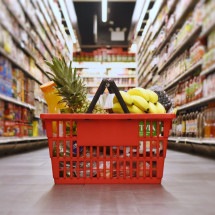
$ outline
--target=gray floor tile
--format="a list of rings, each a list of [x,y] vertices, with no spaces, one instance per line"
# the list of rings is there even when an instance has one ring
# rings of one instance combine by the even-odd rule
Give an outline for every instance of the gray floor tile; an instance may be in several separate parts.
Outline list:
[[[215,160],[208,159],[191,155],[168,150],[164,168],[164,174],[161,185],[139,184],[114,184],[110,185],[106,184],[90,185],[55,185],[52,176],[51,164],[47,148],[26,153],[9,156],[0,159],[0,214],[3,215],[50,215],[61,214],[65,215],[69,214],[76,215],[122,215],[131,215],[141,215],[145,214],[150,215],[188,215],[192,214],[199,215],[210,215],[215,214],[214,209],[215,177]]]

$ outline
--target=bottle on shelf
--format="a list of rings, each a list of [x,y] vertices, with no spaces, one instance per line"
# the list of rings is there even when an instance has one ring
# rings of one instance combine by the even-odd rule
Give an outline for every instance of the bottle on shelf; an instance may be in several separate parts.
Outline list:
[[[187,112],[186,117],[186,135],[184,136],[189,137],[190,127],[190,114],[191,113]]]
[[[198,111],[197,110],[193,112],[193,124],[192,133],[192,137],[197,137],[197,121]]]
[[[202,107],[198,113],[197,118],[197,132],[196,136],[199,138],[203,138],[204,134],[204,126],[203,115],[204,107]]]
[[[181,134],[184,138],[186,135],[186,115],[185,112],[182,116],[182,132]]]

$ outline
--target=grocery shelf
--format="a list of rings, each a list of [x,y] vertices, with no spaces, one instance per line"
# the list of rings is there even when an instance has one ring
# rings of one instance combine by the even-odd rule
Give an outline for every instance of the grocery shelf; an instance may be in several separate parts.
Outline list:
[[[196,138],[192,137],[194,138],[190,137],[170,137],[169,136],[168,141],[172,141],[177,143],[182,142],[186,144],[187,143],[203,144],[208,144],[215,145],[215,138]]]
[[[141,72],[138,74],[138,78],[140,81],[141,83],[142,79],[146,78],[149,74],[153,74],[157,69],[157,67],[155,64],[149,71],[145,70],[143,70],[143,72]],[[143,73],[145,71],[147,72],[145,74]],[[144,74],[144,76],[142,75]]]
[[[166,13],[167,17],[168,16],[171,14],[178,2],[177,0],[174,0],[170,6],[167,12]],[[155,37],[160,31],[162,27],[165,23],[165,20],[164,17],[158,28],[154,33],[152,37],[152,39],[155,39]],[[160,9],[164,6],[162,4]]]
[[[138,85],[136,84],[117,84],[116,82],[117,87],[135,87]],[[100,82],[97,84],[86,84],[86,87],[89,88],[98,88],[100,84]]]
[[[0,93],[0,99],[4,100],[5,101],[13,103],[21,106],[26,107],[30,109],[35,110],[35,107],[27,103],[19,101],[14,98],[12,98],[8,96],[4,95]]]
[[[36,95],[35,100],[38,100],[40,102],[46,103],[44,99],[39,97],[40,96],[37,96]]]
[[[43,6],[42,5],[42,1],[36,1],[38,6],[38,7],[36,5],[34,2],[34,1],[31,0],[31,1],[35,8],[36,8],[36,7],[40,10],[41,14],[42,14],[47,25],[49,26],[49,24],[47,18],[47,17],[44,13],[44,12],[42,8],[42,7],[46,8]],[[52,32],[52,36],[50,36],[49,32],[45,31],[46,35],[47,33],[48,38],[54,48],[56,45],[54,43],[53,37],[51,37],[55,34]],[[36,14],[38,19],[40,22],[40,17],[39,19],[37,12]],[[45,28],[42,23],[40,23],[43,27],[45,30]],[[49,29],[51,29],[50,26]]]
[[[47,18],[47,14],[46,16],[44,12],[42,9],[42,4],[45,9],[51,21],[51,24],[54,23],[53,17],[51,17],[50,12],[49,14],[50,10],[51,9],[47,8],[47,6],[45,2],[40,0],[41,1],[37,1],[38,4],[40,9],[41,10],[44,17],[45,17],[46,21],[50,28],[51,33],[53,36],[54,38],[55,32],[54,33],[53,29],[48,22]],[[53,24],[52,26],[55,28],[55,27]],[[32,3],[34,2],[33,0]]]
[[[0,22],[0,23],[5,30],[10,34],[13,39],[17,44],[19,47],[20,48],[29,56],[33,59],[34,59],[35,62],[36,60],[32,53],[24,46],[23,45],[17,38],[16,35],[15,36],[13,32],[11,32],[11,30],[2,22]]]
[[[197,36],[198,36],[201,31],[201,25],[198,25],[184,40],[173,52],[168,59],[168,61],[162,65],[162,67],[158,70],[158,74],[159,74],[170,64],[171,64],[172,61],[178,56],[179,56],[180,52],[182,52],[184,49],[188,47],[189,43],[193,42]]]
[[[142,64],[146,63],[146,65],[144,67],[140,66],[137,67],[139,68],[140,67],[141,68],[138,73],[141,74],[145,72],[152,61],[153,57],[153,55],[151,55],[149,59],[147,60],[149,61],[145,61],[148,59],[144,60]],[[148,54],[147,58],[150,56]]]
[[[152,81],[153,77],[152,73],[153,72],[149,73],[145,76],[141,78],[141,79],[138,83],[138,85],[144,88],[147,87],[148,84]]]
[[[40,17],[39,16],[37,12],[36,15],[36,16],[41,27],[43,28],[47,38],[48,38],[49,41],[53,48],[54,46],[55,48],[55,46],[51,38],[51,37],[46,29],[43,24]],[[46,44],[45,46],[52,58],[54,55],[50,49],[49,49],[46,42],[45,41],[42,43]],[[40,34],[39,31],[38,34]],[[43,37],[41,36],[40,36],[41,38]]]
[[[48,77],[44,70],[39,64],[38,62],[37,64],[37,61],[34,55],[25,47],[24,47],[14,34],[12,33],[4,23],[0,22],[0,23],[5,30],[9,32],[9,33],[20,49],[21,49],[30,57],[35,61],[35,63],[42,72]],[[35,80],[35,77],[34,78]]]
[[[157,49],[155,53],[155,55],[158,55],[165,45],[166,45],[170,38],[178,27],[182,24],[182,22],[189,13],[192,8],[193,8],[196,3],[196,0],[191,0],[190,4],[186,8],[182,13],[181,15],[173,26],[169,33],[166,35],[165,39]]]
[[[48,2],[50,7],[53,14],[53,16],[55,20],[55,22],[56,22],[59,29],[65,41],[65,43],[69,52],[70,52],[71,55],[72,53],[71,48],[69,42],[68,44],[68,39],[66,37],[66,33],[63,31],[61,31],[62,28],[56,15],[54,11],[54,2],[53,0],[49,0]]]
[[[112,76],[114,75],[80,75],[81,78],[118,78],[122,79],[123,78],[136,78],[136,75],[129,75],[120,74],[116,75]]]
[[[134,68],[135,70],[136,66],[136,63],[134,62],[96,62],[92,61],[94,62],[73,62],[72,65],[73,67],[78,69],[79,68],[107,68],[105,69],[112,68],[110,69],[119,68],[125,68],[129,69],[130,68]]]
[[[181,80],[185,77],[190,74],[194,71],[198,69],[198,68],[202,66],[202,60],[192,66],[187,70],[183,73],[178,76],[168,84],[164,86],[164,90],[166,90],[173,86],[173,85],[177,84],[177,82]]]
[[[152,23],[154,24],[155,23],[160,12],[164,5],[165,5],[166,1],[167,0],[164,0],[160,1],[162,0],[158,1],[154,4],[158,3],[156,4],[158,4],[157,10],[156,12],[155,10],[156,13],[152,19]],[[154,5],[154,7],[157,6],[157,5]]]
[[[212,66],[207,69],[203,70],[200,74],[200,75],[204,76],[202,75],[207,75],[215,71],[215,64],[212,65]]]
[[[40,136],[36,137],[0,137],[0,144],[11,143],[21,142],[34,141],[43,140],[47,140],[47,137],[45,136]]]
[[[206,103],[210,101],[215,100],[215,95],[211,95],[213,96],[204,97],[197,100],[191,102],[187,104],[181,106],[176,109],[179,111],[184,110],[195,107],[196,106],[198,106]]]
[[[203,31],[204,30],[201,34],[200,37],[203,38],[207,37],[211,32],[213,29],[214,31],[215,25],[215,21],[213,20],[211,24],[210,24],[206,30],[205,31],[203,27]]]
[[[18,68],[22,70],[23,72],[29,76],[38,83],[41,84],[43,84],[37,79],[36,78],[36,77],[31,74],[23,67],[21,63],[20,63],[13,59],[16,59],[12,57],[4,51],[4,49],[0,47],[0,54],[1,54],[5,57],[13,64]]]
[[[37,28],[35,25],[35,24],[32,19],[30,14],[29,13],[25,8],[25,7],[22,2],[23,1],[19,0],[18,1],[24,13],[28,19],[32,26],[34,26],[34,28],[36,32],[40,38],[46,48],[47,51],[49,52],[50,56],[54,57],[53,56],[51,52],[47,46],[46,42],[44,41]]]
[[[5,1],[6,0],[3,0],[4,3],[6,7],[10,13],[18,23],[21,27],[28,35],[34,43],[36,48],[39,52],[41,55],[41,56],[45,57],[44,56],[42,52],[35,42],[35,37],[34,39],[30,31],[26,29],[26,28],[22,22],[21,22],[19,18],[16,17],[16,16],[8,5]],[[36,60],[35,58],[34,60]]]

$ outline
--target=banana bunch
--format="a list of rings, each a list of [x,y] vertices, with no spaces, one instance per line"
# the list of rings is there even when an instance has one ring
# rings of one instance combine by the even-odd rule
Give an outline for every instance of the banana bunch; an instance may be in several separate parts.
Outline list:
[[[130,113],[134,113],[141,114],[146,113],[161,114],[166,113],[166,111],[164,107],[161,103],[158,102],[158,96],[154,91],[147,89],[145,89],[140,87],[136,87],[128,90],[127,92],[123,91],[119,91],[124,101],[127,106]],[[124,113],[124,112],[116,96],[114,96],[113,101],[113,105],[112,109],[114,113]]]

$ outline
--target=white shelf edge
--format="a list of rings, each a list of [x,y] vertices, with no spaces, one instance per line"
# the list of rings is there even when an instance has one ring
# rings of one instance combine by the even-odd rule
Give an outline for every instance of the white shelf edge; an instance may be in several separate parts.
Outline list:
[[[8,143],[17,142],[21,142],[32,141],[43,140],[47,140],[47,137],[45,136],[39,136],[41,137],[37,136],[39,137],[0,137],[0,144]]]
[[[215,25],[215,21],[212,21],[212,22],[209,27],[200,34],[200,37],[203,38],[205,37],[214,29]]]
[[[119,79],[123,78],[121,79],[126,78],[137,78],[137,76],[135,75],[122,76],[119,74],[118,76],[114,76],[108,75],[104,76],[106,75],[93,75],[95,76],[91,75],[80,75],[81,78],[121,78]]]
[[[99,67],[106,68],[131,68],[135,69],[136,67],[136,62],[99,62],[95,61],[89,62],[80,62],[74,61],[72,64],[73,67],[78,69],[85,68],[95,68]]]
[[[214,65],[207,69],[203,70],[200,74],[201,76],[206,75],[213,72],[214,70],[215,72],[215,63]]]
[[[215,95],[211,95],[213,96],[204,97],[197,100],[191,102],[185,105],[178,107],[178,111],[184,110],[191,107],[206,103],[207,102],[211,100],[215,100]]]
[[[194,138],[190,137],[169,137],[168,139],[169,141],[173,141],[177,143],[179,142],[183,142],[185,143],[190,142],[188,143],[204,144],[208,144],[215,145],[215,138],[196,138],[192,137]]]
[[[26,107],[30,109],[35,110],[35,107],[27,103],[22,102],[8,96],[4,95],[0,93],[0,99],[2,99],[2,100],[10,102],[18,105]]]
[[[166,90],[176,83],[184,77],[190,73],[195,70],[202,65],[202,60],[192,66],[190,68],[180,75],[179,76],[164,87],[164,90]]]

